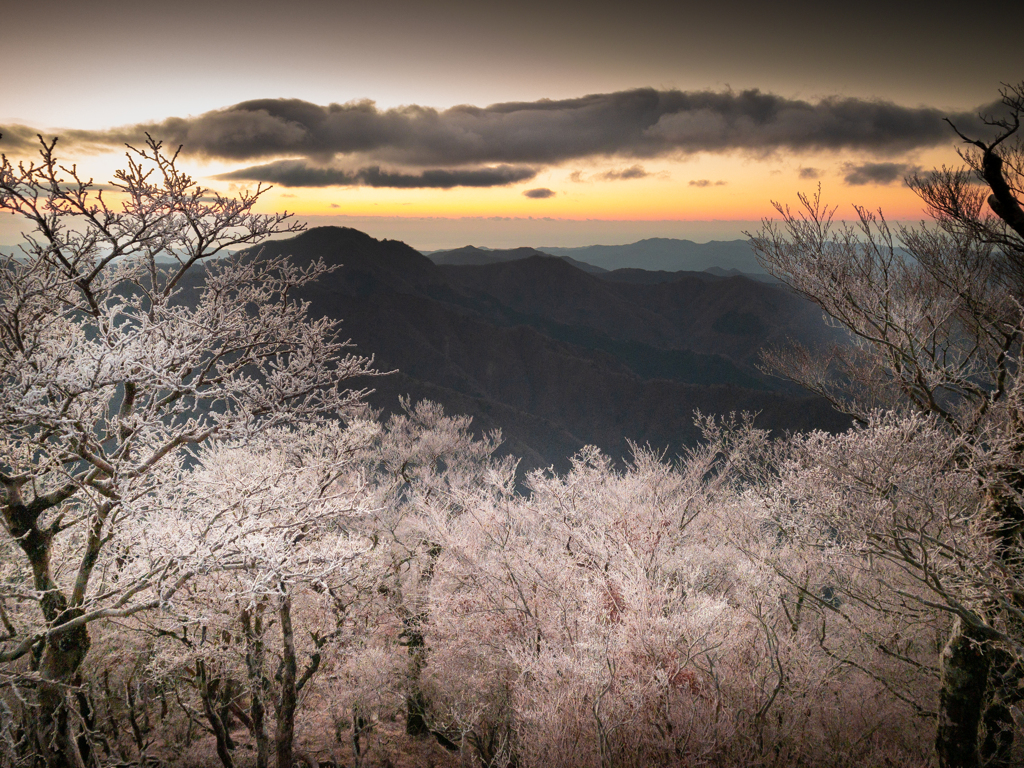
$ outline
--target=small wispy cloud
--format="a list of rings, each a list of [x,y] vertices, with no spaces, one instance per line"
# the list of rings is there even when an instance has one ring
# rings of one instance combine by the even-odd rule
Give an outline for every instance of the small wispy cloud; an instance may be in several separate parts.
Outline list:
[[[608,181],[629,180],[645,178],[651,175],[641,165],[637,164],[620,170],[612,169],[598,175],[597,178]]]
[[[575,170],[568,176],[568,181],[575,183],[602,181],[624,181],[647,178],[653,176],[640,163],[624,168],[614,168],[598,173],[594,173],[587,176],[582,170]]]
[[[713,181],[708,179],[700,179],[698,180],[691,180],[688,182],[689,186],[704,188],[714,186],[723,186],[727,184],[727,182],[723,180],[717,180]]]
[[[523,192],[523,195],[532,199],[546,199],[555,196],[556,193],[552,190],[548,188],[535,188]]]

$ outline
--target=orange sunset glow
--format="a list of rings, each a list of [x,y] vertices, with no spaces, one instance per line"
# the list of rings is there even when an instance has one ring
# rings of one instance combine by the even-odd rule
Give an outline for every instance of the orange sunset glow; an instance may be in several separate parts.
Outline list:
[[[63,11],[59,18],[26,6],[4,16],[15,31],[0,103],[0,151],[20,161],[34,157],[37,133],[60,138],[61,157],[74,158],[81,174],[103,184],[123,161],[123,144],[143,142],[146,132],[182,149],[182,165],[205,186],[224,193],[270,185],[260,210],[290,210],[316,224],[361,222],[378,236],[408,237],[415,247],[456,247],[470,236],[488,241],[486,221],[495,221],[492,246],[549,242],[578,245],[643,236],[642,222],[651,222],[650,235],[733,239],[774,210],[770,201],[791,202],[820,186],[841,219],[854,216],[854,204],[883,209],[890,219],[917,221],[924,210],[902,179],[934,167],[959,164],[955,135],[943,118],[974,130],[978,116],[996,98],[998,83],[1017,78],[1012,53],[986,50],[984,66],[924,57],[928,45],[976,24],[972,19],[918,18],[886,7],[887,26],[873,25],[870,8],[819,21],[809,5],[782,14],[743,2],[722,11],[640,2],[629,19],[598,6],[489,8],[446,1],[429,9],[399,1],[358,9],[311,2],[293,16],[268,6],[186,3],[171,17],[152,4],[95,3]],[[118,50],[119,61],[145,61],[145,66],[120,66],[100,77],[71,74],[59,60],[34,55],[31,31],[46,25],[52,45],[88,58],[103,50]],[[0,245],[19,241],[16,222],[0,219]],[[875,43],[869,55],[857,41],[869,33]],[[602,222],[588,235],[580,222]],[[153,46],[152,37],[176,42]]]

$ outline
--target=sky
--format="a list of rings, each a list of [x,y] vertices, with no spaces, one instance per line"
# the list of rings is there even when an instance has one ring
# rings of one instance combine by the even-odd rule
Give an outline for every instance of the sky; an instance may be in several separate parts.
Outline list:
[[[849,4],[734,2],[471,2],[380,0],[373,4],[338,2],[133,2],[81,0],[73,5],[42,0],[3,7],[5,54],[0,83],[0,150],[13,160],[31,159],[38,134],[60,137],[61,156],[101,184],[124,164],[124,143],[139,143],[147,132],[182,150],[181,165],[205,186],[229,194],[271,183],[259,206],[266,212],[288,210],[311,225],[341,224],[429,249],[474,245],[496,247],[622,243],[653,236],[731,240],[773,214],[772,200],[795,204],[797,193],[821,190],[846,218],[856,204],[883,209],[889,219],[920,220],[925,213],[903,181],[908,174],[958,162],[955,137],[944,116],[971,135],[986,136],[977,114],[995,108],[1001,83],[1021,82],[1024,68],[1017,46],[994,44],[991,30],[1001,3],[990,3],[984,16],[934,4],[926,15],[892,1]],[[0,215],[0,244],[18,242],[21,223]]]

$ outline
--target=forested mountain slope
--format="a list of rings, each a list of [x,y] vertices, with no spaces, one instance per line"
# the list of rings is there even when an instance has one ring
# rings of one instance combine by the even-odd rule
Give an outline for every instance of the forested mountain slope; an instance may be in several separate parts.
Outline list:
[[[567,456],[586,444],[595,444],[618,459],[628,453],[627,439],[676,452],[696,439],[693,412],[760,411],[759,423],[775,430],[846,427],[846,420],[817,399],[775,390],[749,366],[758,344],[820,322],[803,303],[773,287],[738,278],[682,281],[655,286],[604,282],[556,258],[540,257],[480,267],[440,267],[402,242],[376,240],[348,228],[321,228],[264,245],[264,254],[288,253],[298,265],[320,258],[343,267],[301,295],[312,302],[312,314],[343,318],[344,331],[364,354],[374,354],[378,370],[399,372],[366,382],[376,389],[370,404],[388,411],[397,410],[399,394],[441,401],[450,412],[472,415],[478,429],[502,428],[508,451],[523,457],[525,466],[563,465]]]
[[[813,346],[833,339],[833,331],[824,325],[818,308],[780,286],[768,285],[742,277],[718,277],[704,273],[677,272],[661,281],[647,283],[610,280],[609,275],[589,275],[556,258],[536,256],[521,260],[480,266],[442,266],[448,282],[485,301],[490,300],[517,313],[575,328],[584,328],[603,333],[616,340],[638,342],[655,347],[724,356],[755,376],[758,351],[766,346],[781,344],[792,338]],[[500,319],[502,311],[495,306],[494,315]]]

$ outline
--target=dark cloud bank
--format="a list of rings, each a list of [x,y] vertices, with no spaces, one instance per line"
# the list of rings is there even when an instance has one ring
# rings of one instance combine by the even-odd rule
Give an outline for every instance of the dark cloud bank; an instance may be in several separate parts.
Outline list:
[[[489,187],[506,185],[529,180],[537,174],[536,170],[528,167],[502,166],[479,169],[435,169],[414,173],[407,173],[383,170],[378,166],[370,166],[355,171],[326,167],[312,166],[301,160],[283,160],[264,165],[251,167],[223,174],[219,178],[226,180],[262,181],[289,187],[318,187],[364,185],[374,187],[407,188],[432,188],[447,189],[459,186],[472,187]]]
[[[265,181],[291,186],[365,185],[404,187],[498,186],[529,180],[540,166],[582,158],[613,157],[641,159],[706,152],[742,151],[761,154],[781,150],[862,150],[885,156],[951,141],[952,133],[941,118],[950,117],[964,130],[979,132],[981,127],[974,113],[947,114],[934,108],[901,106],[889,102],[834,97],[815,102],[787,98],[755,90],[727,92],[638,89],[573,99],[502,103],[486,107],[458,106],[443,110],[414,105],[382,110],[370,101],[322,106],[295,99],[252,100],[190,118],[176,118],[101,132],[67,130],[63,135],[73,141],[95,145],[139,143],[147,132],[192,154],[240,162],[287,156],[302,158],[257,165],[227,174],[224,178]],[[35,132],[22,126],[5,127],[2,148],[11,151],[33,144]],[[608,181],[643,177],[643,168],[637,166],[602,176]]]

